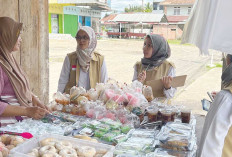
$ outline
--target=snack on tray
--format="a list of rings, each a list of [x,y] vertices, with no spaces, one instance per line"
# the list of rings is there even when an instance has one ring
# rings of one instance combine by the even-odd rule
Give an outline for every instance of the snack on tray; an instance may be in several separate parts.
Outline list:
[[[103,135],[101,139],[107,142],[113,142],[111,141],[115,138],[114,137],[118,136],[116,134],[112,133],[108,133],[104,135]]]

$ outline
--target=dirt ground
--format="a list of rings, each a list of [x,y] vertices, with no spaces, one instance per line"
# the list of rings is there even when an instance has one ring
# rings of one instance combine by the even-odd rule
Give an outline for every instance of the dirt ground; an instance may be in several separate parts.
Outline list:
[[[210,69],[206,68],[206,64],[210,64],[210,56],[199,56],[199,50],[195,46],[187,45],[170,44],[172,54],[169,60],[175,64],[176,68],[176,75],[188,75],[185,87],[179,88],[173,101],[174,102],[181,102],[190,108],[200,111],[201,107],[200,100],[205,97],[207,98],[206,91],[220,90],[220,82],[221,68]],[[107,39],[102,40],[98,40],[98,44],[96,50],[100,53],[105,56],[105,60],[107,64],[108,76],[120,82],[130,83],[132,79],[134,71],[133,67],[136,62],[140,60],[143,56],[142,52],[143,40]],[[53,39],[55,38],[49,40],[50,71],[49,75],[50,81],[49,89],[50,87],[49,97],[51,101],[52,95],[57,91],[57,87],[60,73],[65,56],[69,53],[75,51],[76,47],[76,43],[75,39],[66,39],[61,37],[58,39]],[[212,52],[214,55],[214,62],[216,63],[220,62],[221,54],[217,52],[213,51]],[[197,80],[199,82],[196,84]]]

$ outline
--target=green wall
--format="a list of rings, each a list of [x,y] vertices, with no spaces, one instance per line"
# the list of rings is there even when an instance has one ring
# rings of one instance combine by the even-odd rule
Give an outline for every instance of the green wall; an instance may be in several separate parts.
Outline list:
[[[70,34],[74,37],[75,37],[78,27],[78,16],[74,15],[68,15],[64,14],[64,34]]]
[[[59,14],[59,34],[63,34],[63,14]]]

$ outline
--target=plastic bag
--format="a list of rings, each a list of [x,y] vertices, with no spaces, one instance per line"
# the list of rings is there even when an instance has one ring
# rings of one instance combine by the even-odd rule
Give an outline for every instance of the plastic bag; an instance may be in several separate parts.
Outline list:
[[[76,99],[81,95],[82,95],[86,94],[86,90],[82,87],[77,87],[75,86],[71,88],[70,91],[70,101],[73,103],[77,104],[77,103]]]
[[[87,95],[89,96],[90,100],[96,101],[98,98],[98,91],[97,93],[96,89],[91,88],[88,92],[87,90]]]
[[[149,102],[150,102],[154,99],[152,89],[150,86],[144,86],[143,89],[143,94],[148,101]]]
[[[58,104],[67,105],[70,103],[68,95],[64,94],[60,93],[62,92],[58,92],[54,94],[53,97],[54,99]]]
[[[131,86],[136,92],[141,93],[142,93],[143,85],[140,81],[136,80],[132,82]]]

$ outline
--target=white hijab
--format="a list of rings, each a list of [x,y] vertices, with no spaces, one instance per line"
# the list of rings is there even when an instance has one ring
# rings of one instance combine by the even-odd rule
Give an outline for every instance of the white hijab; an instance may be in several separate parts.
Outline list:
[[[78,61],[80,65],[80,66],[84,72],[88,72],[90,66],[90,62],[92,58],[92,54],[94,51],[96,47],[97,43],[96,35],[95,34],[94,30],[90,27],[86,26],[82,26],[78,31],[76,35],[77,37],[78,32],[81,30],[87,33],[89,37],[89,43],[88,48],[87,48],[84,50],[80,49],[79,46],[80,45],[77,45],[77,49],[76,50]]]

